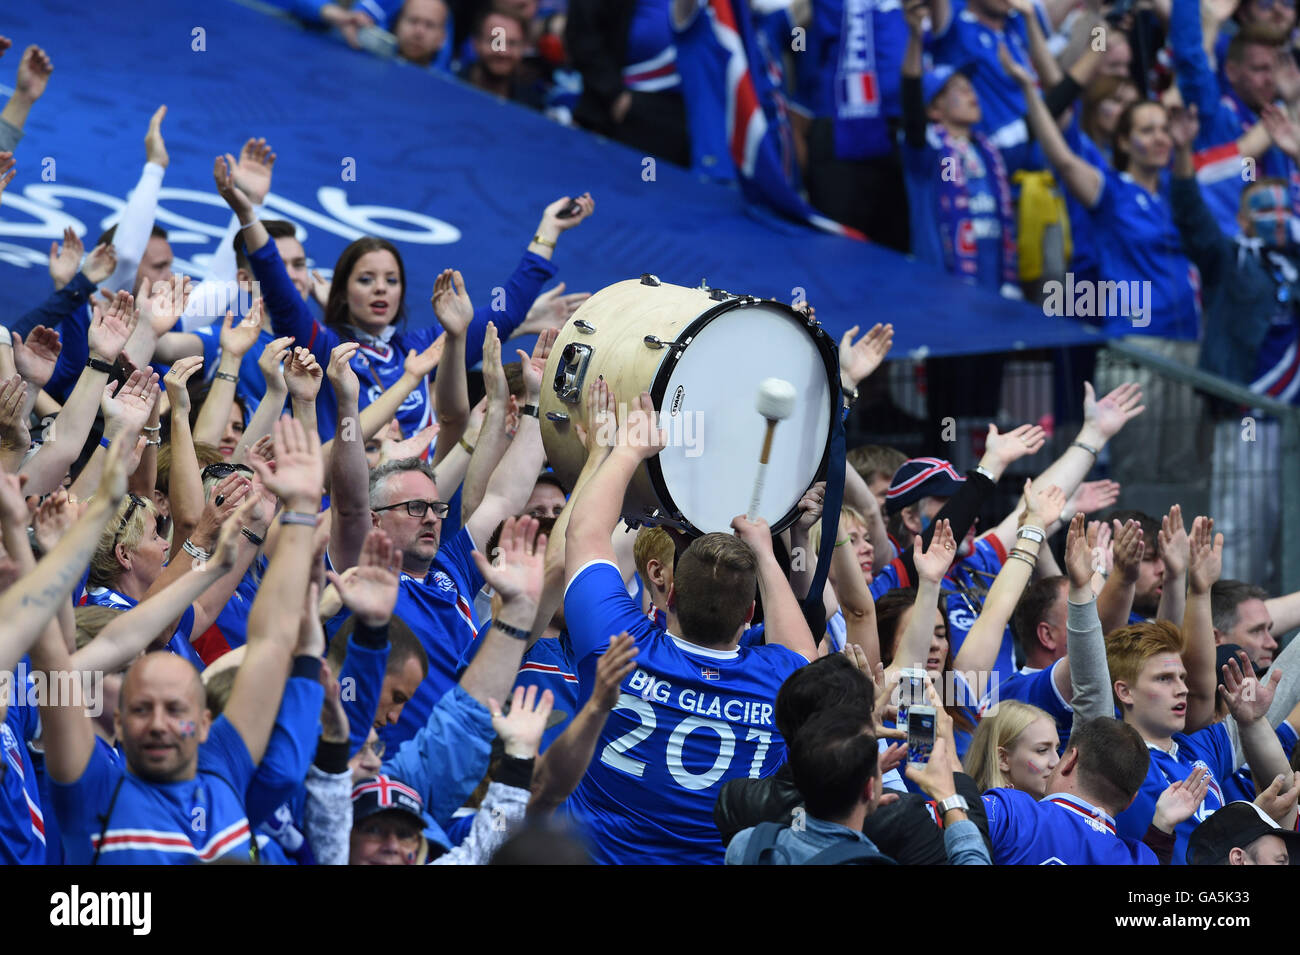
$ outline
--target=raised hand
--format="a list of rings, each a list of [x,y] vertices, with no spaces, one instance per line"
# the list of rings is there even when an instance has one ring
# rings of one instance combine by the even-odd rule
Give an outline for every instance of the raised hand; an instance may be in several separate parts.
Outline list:
[[[214,181],[218,193],[231,209],[239,216],[241,221],[251,217],[253,212],[253,203],[234,181],[235,160],[230,154],[215,157],[213,171]]]
[[[1137,521],[1131,520],[1122,525],[1116,519],[1113,523],[1114,531],[1112,549],[1114,568],[1126,583],[1136,583],[1140,572],[1140,567],[1145,548],[1141,526]]]
[[[358,401],[360,387],[358,378],[350,363],[360,346],[358,342],[344,342],[338,345],[332,350],[326,374],[335,392],[336,398],[340,404],[346,403],[350,404]]]
[[[1064,513],[1071,516],[1076,513],[1090,514],[1110,507],[1117,501],[1122,485],[1112,480],[1101,480],[1081,483],[1067,502]]]
[[[1295,820],[1294,813],[1297,807],[1297,799],[1300,795],[1300,772],[1288,774],[1278,774],[1267,788],[1258,794],[1254,803],[1278,824],[1286,828],[1293,828]]]
[[[49,272],[56,290],[63,288],[77,275],[84,252],[84,244],[71,226],[65,228],[62,245],[52,242],[49,251]]]
[[[287,358],[290,347],[294,340],[292,336],[285,336],[273,340],[266,345],[258,359],[258,366],[263,376],[268,393],[278,393],[282,400],[287,388],[281,366]]]
[[[391,617],[398,597],[402,554],[382,530],[372,529],[366,537],[354,572],[345,578],[331,571],[327,571],[327,577],[336,588],[344,604],[363,623],[372,628],[386,624]]]
[[[928,550],[922,551],[923,535],[917,535],[914,541],[914,565],[919,576],[922,580],[938,585],[946,574],[956,554],[956,545],[949,521],[944,518],[935,523],[935,530]]]
[[[219,335],[219,341],[222,352],[240,358],[247,354],[256,344],[260,335],[264,318],[264,309],[263,300],[259,298],[255,301],[248,314],[240,321],[236,321],[233,311],[227,310]]]
[[[877,323],[854,344],[853,337],[859,332],[859,326],[855,325],[846,331],[839,343],[839,356],[842,384],[851,389],[855,388],[880,366],[892,346],[894,329],[892,324]]]
[[[515,350],[520,359],[522,376],[525,384],[525,390],[528,403],[535,404],[540,398],[542,379],[546,363],[553,346],[558,337],[558,332],[554,329],[546,329],[541,332],[536,341],[531,356],[519,349]]]
[[[1046,433],[1042,427],[1037,425],[1022,425],[1006,433],[1000,433],[995,424],[990,423],[985,446],[985,458],[992,456],[1003,470],[1012,463],[1026,456],[1037,453],[1046,441]]]
[[[1267,104],[1261,108],[1260,117],[1273,143],[1289,156],[1294,156],[1300,153],[1300,130],[1290,118],[1286,111],[1272,104]]]
[[[173,274],[169,281],[156,283],[151,291],[147,286],[147,280],[143,280],[137,292],[136,300],[141,320],[149,323],[156,338],[160,337],[173,329],[183,313],[192,289],[192,279]]]
[[[31,445],[30,431],[24,410],[26,401],[26,385],[21,374],[16,374],[7,379],[0,379],[0,450],[4,450],[25,453]]]
[[[286,384],[292,399],[302,402],[314,403],[324,377],[324,372],[312,353],[307,348],[295,347],[289,361],[285,364],[284,373]]]
[[[736,536],[747,544],[759,555],[772,553],[772,544],[771,529],[765,520],[761,518],[751,521],[744,515],[735,516],[730,524]]]
[[[908,0],[904,7],[904,15],[910,33],[918,37],[923,35],[925,21],[929,13],[929,6],[926,0]]]
[[[800,515],[796,522],[796,526],[805,534],[820,522],[822,518],[826,486],[826,481],[820,481],[811,486],[799,501],[798,508]]]
[[[656,455],[667,446],[667,433],[658,429],[657,416],[652,399],[648,391],[636,396],[624,420],[619,423],[617,438],[619,449],[625,449],[641,460],[645,460]]]
[[[9,474],[0,469],[0,523],[16,528],[23,527],[27,524],[29,513],[22,490],[28,479],[28,475]]]
[[[250,463],[263,485],[283,502],[287,509],[307,513],[315,513],[319,510],[324,478],[324,471],[319,439],[315,431],[307,432],[299,422],[285,414],[275,423],[273,431],[275,458],[275,470],[259,459],[250,458]]]
[[[1121,384],[1098,401],[1091,383],[1085,382],[1084,427],[1094,432],[1103,442],[1115,437],[1128,421],[1145,411],[1145,406],[1141,403],[1143,397],[1140,385],[1132,382]]]
[[[588,457],[607,454],[617,441],[618,425],[614,397],[607,383],[601,376],[589,383],[585,399],[585,413],[586,427],[574,419],[573,427],[579,439],[583,444]]]
[[[138,435],[148,420],[159,394],[157,373],[136,369],[122,386],[114,395],[115,382],[107,386],[101,399],[101,407],[105,420],[105,431],[112,429],[114,433],[122,433],[132,440]]]
[[[1023,495],[1025,510],[1020,523],[1021,527],[1027,524],[1045,530],[1059,518],[1066,504],[1066,498],[1064,492],[1054,484],[1043,487],[1034,487],[1031,480],[1026,479]]]
[[[536,684],[527,687],[519,686],[515,687],[509,715],[503,715],[501,703],[489,697],[489,710],[494,728],[501,739],[507,756],[520,759],[531,759],[536,756],[554,703],[554,694],[548,688],[538,697]]]
[[[594,201],[589,192],[576,198],[580,210],[570,218],[559,218],[559,213],[569,206],[571,198],[567,196],[562,197],[549,204],[543,212],[542,223],[539,233],[545,235],[548,228],[558,234],[574,227],[594,213]]]
[[[43,553],[47,553],[55,547],[80,516],[80,509],[77,503],[71,499],[67,491],[60,489],[46,498],[37,509],[32,519],[32,525],[36,542]]]
[[[312,297],[323,310],[327,306],[331,283],[323,277],[321,273],[317,270],[313,270],[310,274]]]
[[[245,143],[233,171],[234,185],[247,196],[250,202],[255,205],[262,205],[270,189],[273,165],[277,157],[264,138],[250,138]]]
[[[17,332],[11,335],[15,369],[29,383],[38,388],[42,388],[50,379],[56,366],[62,348],[58,333],[44,326],[40,325],[33,327],[25,342]]]
[[[430,346],[421,352],[417,352],[413,349],[409,351],[403,365],[403,372],[418,381],[422,381],[439,365],[445,343],[445,336],[439,336]]]
[[[111,442],[107,452],[95,496],[113,506],[118,505],[125,498],[129,472],[127,466],[128,449],[126,440],[119,437]]]
[[[1066,569],[1071,587],[1081,590],[1089,587],[1095,570],[1092,552],[1085,527],[1085,516],[1080,512],[1072,518],[1068,529],[1065,555]]]
[[[0,151],[0,195],[1,197],[5,189],[13,179],[16,173],[16,164],[12,152],[6,151]]]
[[[634,639],[624,630],[619,634],[611,637],[608,649],[597,659],[595,683],[589,702],[603,712],[610,712],[617,703],[620,694],[622,681],[635,669],[635,658],[639,652]]]
[[[95,285],[106,280],[116,268],[117,258],[115,247],[110,243],[102,243],[94,248],[86,258],[82,266],[82,272],[88,281]]]
[[[1162,519],[1161,528],[1158,533],[1159,551],[1165,567],[1166,578],[1182,576],[1188,568],[1190,553],[1190,541],[1183,523],[1180,505],[1174,504]]]
[[[1034,76],[1012,57],[1004,44],[1000,42],[998,46],[998,60],[1004,72],[1015,82],[1023,88],[1033,87],[1036,83]]]
[[[533,518],[525,516],[517,518],[508,518],[503,525],[493,563],[476,550],[472,556],[486,582],[501,595],[504,604],[510,609],[519,611],[519,616],[528,618],[520,625],[531,628],[532,616],[542,589],[546,535],[538,533],[539,522]],[[513,613],[511,623],[518,623]]]
[[[1222,533],[1216,535],[1213,531],[1214,523],[1210,517],[1197,516],[1193,522],[1188,562],[1187,566],[1191,593],[1206,594],[1220,577],[1222,570],[1222,555],[1224,540]]]
[[[1219,690],[1238,725],[1243,727],[1265,717],[1277,686],[1282,677],[1282,669],[1276,665],[1271,668],[1263,681],[1256,678],[1248,656],[1245,651],[1239,650],[1235,658],[1221,668],[1223,681],[1219,686]]]
[[[1153,820],[1153,825],[1162,832],[1173,833],[1177,826],[1191,817],[1198,809],[1208,793],[1209,783],[1209,770],[1196,768],[1186,779],[1175,781],[1162,792],[1156,803]]]
[[[202,368],[203,360],[202,356],[189,356],[177,360],[170,368],[163,380],[172,413],[187,416],[192,408],[187,383],[194,373]]]
[[[1094,571],[1108,577],[1113,568],[1114,558],[1111,545],[1112,539],[1111,525],[1101,521],[1092,521],[1087,526],[1087,538],[1089,550],[1092,555]]]
[[[1196,104],[1192,103],[1187,106],[1170,110],[1168,128],[1175,150],[1191,150],[1199,130],[1199,121]]]
[[[397,460],[404,460],[422,456],[429,448],[440,429],[440,425],[435,422],[414,433],[411,437],[400,440],[385,439],[380,443],[380,463]]]
[[[90,354],[110,363],[116,361],[140,318],[134,308],[134,299],[128,292],[119,291],[104,303],[92,302],[92,319],[87,335]]]
[[[485,393],[488,402],[503,406],[507,403],[509,396],[508,382],[502,364],[501,345],[495,323],[489,321],[486,328],[483,348],[482,371]]]
[[[219,575],[223,575],[233,567],[236,561],[242,536],[241,530],[257,502],[251,495],[245,497],[242,504],[228,513],[221,525],[218,541],[212,551],[206,569],[214,570]]]
[[[463,336],[472,320],[474,313],[473,304],[466,290],[460,271],[446,269],[436,279],[431,300],[434,312],[446,333],[451,336]]]
[[[539,295],[529,310],[524,321],[516,331],[516,335],[528,335],[537,334],[547,328],[559,330],[580,306],[590,297],[591,293],[579,293],[563,294],[566,284],[562,280],[557,286]]]
[[[15,85],[15,95],[30,105],[38,100],[44,92],[53,68],[50,58],[41,47],[33,45],[26,48],[19,63]]]
[[[169,165],[169,158],[161,130],[161,125],[167,113],[167,107],[164,105],[159,107],[151,117],[145,140],[147,162],[155,163],[165,168]]]

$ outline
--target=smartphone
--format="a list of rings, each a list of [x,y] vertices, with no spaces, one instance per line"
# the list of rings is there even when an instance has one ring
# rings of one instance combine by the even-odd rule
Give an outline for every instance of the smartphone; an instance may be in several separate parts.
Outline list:
[[[905,730],[907,726],[907,716],[911,707],[926,704],[926,674],[923,669],[911,668],[900,669],[900,680],[898,690],[898,714],[896,726]]]
[[[935,736],[936,712],[933,707],[924,705],[913,705],[908,712],[907,730],[908,738],[908,762],[923,764],[928,763],[933,749]]]
[[[565,208],[556,214],[557,218],[562,219],[572,218],[580,213],[582,206],[577,200],[573,198]]]

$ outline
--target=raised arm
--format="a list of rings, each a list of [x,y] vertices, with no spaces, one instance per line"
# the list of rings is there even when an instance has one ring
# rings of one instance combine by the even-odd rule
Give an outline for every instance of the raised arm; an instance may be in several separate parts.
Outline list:
[[[859,511],[864,517],[873,549],[873,573],[877,573],[891,562],[896,555],[883,518],[878,500],[870,491],[866,483],[852,466],[846,463],[845,470],[844,502]]]
[[[114,232],[113,245],[116,252],[116,267],[106,283],[110,291],[134,291],[136,274],[147,247],[155,220],[158,199],[169,158],[161,131],[161,124],[167,112],[167,106],[160,106],[151,117],[145,138],[146,164],[139,181],[128,197]]]
[[[241,734],[254,763],[260,762],[271,733],[289,672],[298,635],[297,614],[285,612],[285,608],[301,608],[310,578],[314,535],[323,479],[318,437],[289,417],[279,419],[274,430],[276,470],[272,471],[260,458],[252,461],[259,478],[283,503],[280,537],[250,612],[248,624],[248,647],[244,664],[240,667],[224,715]]]
[[[330,505],[331,515],[329,558],[334,569],[340,573],[358,562],[372,524],[369,500],[369,471],[365,454],[365,443],[358,435],[347,441],[347,421],[358,417],[359,381],[349,362],[360,346],[352,342],[339,344],[332,352],[328,373],[338,404],[339,433],[330,457]]]
[[[1219,84],[1205,51],[1201,19],[1201,3],[1197,0],[1173,0],[1168,39],[1173,55],[1177,83],[1184,103],[1196,105],[1203,116],[1210,117],[1217,110],[1220,96]]]
[[[187,382],[203,365],[202,357],[188,357],[181,359],[171,366],[163,381],[170,403],[170,438],[171,460],[167,492],[169,512],[172,522],[173,536],[170,554],[174,558],[183,541],[195,527],[202,513],[204,501],[201,474],[197,460],[189,418],[191,405]]]
[[[1164,567],[1161,596],[1157,612],[1157,618],[1169,621],[1178,626],[1185,626],[1184,616],[1186,603],[1187,575],[1190,552],[1190,542],[1182,519],[1180,505],[1174,504],[1162,521],[1158,535],[1159,551]]]
[[[286,385],[289,391],[293,416],[309,430],[317,430],[316,403],[325,372],[314,356],[307,348],[295,347],[292,351],[290,359],[285,365],[284,374]]]
[[[1239,729],[1242,751],[1259,790],[1280,774],[1291,781],[1291,768],[1277,735],[1264,716],[1273,700],[1280,673],[1269,672],[1264,681],[1256,680],[1247,653],[1239,651],[1237,657],[1222,667],[1223,680],[1219,688]]]
[[[462,514],[468,516],[476,510],[485,494],[488,481],[498,466],[510,443],[510,436],[507,431],[507,408],[509,392],[501,360],[501,345],[494,325],[489,323],[483,346],[482,368],[486,405],[482,426],[479,431],[466,475],[464,492],[462,496]]]
[[[1144,547],[1142,531],[1139,523],[1131,520],[1122,526],[1114,520],[1112,548],[1114,566],[1097,598],[1097,606],[1104,633],[1109,633],[1127,624],[1132,610]]]
[[[1076,514],[1070,523],[1066,548],[1066,568],[1069,579],[1067,617],[1067,656],[1055,665],[1053,677],[1057,691],[1065,702],[1071,705],[1077,720],[1114,716],[1114,706],[1102,628],[1091,586],[1093,570],[1093,555],[1088,544],[1084,514]]]
[[[157,374],[147,370],[147,365],[145,370],[136,369],[116,393],[112,385],[106,388],[101,398],[101,407],[105,423],[101,447],[96,448],[71,487],[71,492],[82,497],[87,496],[98,479],[105,457],[104,441],[111,442],[121,436],[127,447],[134,450],[128,462],[128,471],[133,474],[137,470],[145,446],[142,430],[150,416],[158,395]]]
[[[743,515],[739,515],[730,523],[737,536],[748,544],[756,555],[758,587],[763,606],[765,626],[764,635],[767,643],[783,646],[810,661],[817,657],[817,641],[810,632],[807,621],[782,569],[774,554],[770,529],[765,520],[750,521]]]
[[[934,631],[934,613],[938,605],[941,583],[955,556],[956,545],[951,528],[946,520],[935,521],[935,533],[928,549],[923,552],[919,536],[914,542],[913,558],[917,573],[917,595],[907,629],[898,641],[888,672],[916,666],[926,659]]]
[[[231,463],[247,463],[252,448],[271,435],[276,421],[283,410],[288,391],[282,370],[283,363],[287,361],[291,339],[284,337],[275,339],[267,344],[258,360],[258,366],[263,376],[266,387],[261,400],[248,422],[238,444],[230,457]]]
[[[1211,587],[1220,578],[1222,565],[1223,535],[1213,533],[1213,519],[1199,516],[1193,520],[1188,564],[1189,592],[1187,598],[1187,611],[1182,622],[1185,645],[1183,661],[1187,674],[1188,691],[1185,732],[1191,733],[1213,721],[1215,717],[1216,689],[1219,683],[1216,668],[1217,653],[1211,611]],[[1171,586],[1166,579],[1165,589]]]
[[[1092,208],[1100,195],[1103,179],[1100,171],[1077,155],[1070,148],[1039,93],[1034,78],[1012,59],[1004,47],[1000,47],[999,56],[1003,68],[1021,87],[1027,106],[1026,119],[1033,134],[1041,146],[1047,158],[1071,193],[1087,208]]]
[[[257,343],[264,318],[264,311],[259,299],[244,319],[237,321],[232,311],[227,311],[219,334],[220,356],[216,372],[193,429],[193,437],[196,442],[216,446],[220,444],[238,388],[240,370],[244,357]],[[267,398],[275,392],[277,383],[267,379]],[[275,376],[282,387],[283,382],[277,369]],[[262,354],[273,351],[269,345]]]
[[[1017,538],[983,603],[981,610],[954,660],[954,668],[962,672],[992,670],[1003,641],[1005,631],[1017,604],[1034,571],[1040,549],[1047,549],[1046,541],[1039,537],[1046,534],[1045,529],[1056,521],[1065,504],[1065,493],[1054,485],[1036,484],[1026,480],[1023,498],[1025,508],[1019,526],[1030,529],[1025,536]]]
[[[21,138],[23,129],[31,108],[44,92],[53,68],[49,57],[41,47],[33,45],[25,49],[20,60],[13,92],[0,115],[0,147],[11,151]]]

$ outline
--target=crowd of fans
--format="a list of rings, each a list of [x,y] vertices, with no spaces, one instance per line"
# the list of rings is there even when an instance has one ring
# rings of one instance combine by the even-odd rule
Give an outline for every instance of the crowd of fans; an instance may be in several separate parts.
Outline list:
[[[345,247],[328,282],[312,273],[293,224],[260,216],[277,156],[260,137],[213,161],[213,186],[232,214],[207,276],[175,276],[166,232],[154,222],[168,156],[160,108],[145,134],[146,165],[116,225],[87,249],[71,230],[49,253],[54,292],[0,332],[0,736],[0,858],[9,863],[506,864],[588,860],[606,864],[1285,864],[1298,853],[1300,650],[1274,638],[1300,626],[1300,593],[1279,596],[1223,575],[1224,538],[1211,516],[1122,510],[1122,484],[1088,479],[1106,446],[1160,416],[1139,382],[1084,388],[1077,438],[1039,471],[998,525],[976,536],[975,519],[1009,469],[1044,449],[1042,427],[989,428],[980,462],[963,476],[948,461],[870,445],[850,452],[839,514],[826,513],[826,481],[809,488],[786,531],[738,515],[729,534],[627,528],[619,512],[630,482],[665,444],[650,395],[616,394],[599,378],[583,394],[585,464],[571,488],[547,467],[538,411],[545,365],[561,328],[586,297],[553,287],[562,235],[596,213],[591,195],[548,204],[497,304],[450,269],[435,277],[429,326],[407,324],[407,272],[394,244],[366,236]],[[868,2],[753,4],[808,32],[806,166],[810,195],[878,237],[993,287],[1018,284],[1016,231],[1035,173],[1051,165],[1072,197],[1068,219],[1097,276],[1156,281],[1148,336],[1195,343],[1198,293],[1242,349],[1246,315],[1295,352],[1289,253],[1296,135],[1284,104],[1294,7],[1257,1],[1091,10],[991,0],[912,2],[884,13]],[[582,76],[571,114],[578,123],[690,164],[697,153],[673,69],[674,29],[712,8],[689,2],[361,2],[351,7],[300,1],[291,12],[337,28],[350,43],[388,26],[403,58],[450,71],[491,92],[545,107],[565,63]],[[21,53],[14,94],[0,115],[0,203],[26,119],[54,68],[35,45]],[[891,325],[839,343],[844,411],[891,351]],[[1254,182],[1212,172],[1231,150],[1270,169]],[[537,344],[511,361],[502,341],[531,332]],[[481,365],[483,399],[472,405],[469,369]],[[818,593],[815,554],[832,555]]]

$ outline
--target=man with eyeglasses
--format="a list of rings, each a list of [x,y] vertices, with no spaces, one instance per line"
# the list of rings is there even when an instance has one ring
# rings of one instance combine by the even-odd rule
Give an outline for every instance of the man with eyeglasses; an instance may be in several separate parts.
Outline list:
[[[456,683],[460,659],[477,634],[479,624],[472,601],[485,582],[470,554],[480,545],[484,545],[500,522],[523,511],[545,458],[536,413],[522,415],[516,435],[488,481],[482,501],[452,538],[442,541],[442,520],[449,510],[444,498],[454,492],[455,487],[439,488],[433,469],[418,459],[390,462],[370,472],[367,466],[363,441],[336,441],[331,463],[331,534],[327,556],[330,567],[340,574],[357,564],[366,537],[372,526],[384,531],[403,557],[396,616],[404,620],[422,641],[429,660],[429,674],[405,706],[397,723],[380,729],[380,736],[392,752],[424,727],[437,701]],[[541,375],[553,336],[542,336],[530,361],[523,362],[527,405],[535,408],[540,397]],[[359,383],[349,366],[336,386],[340,418],[357,414]],[[525,640],[535,623],[531,618],[496,621],[520,631]]]

